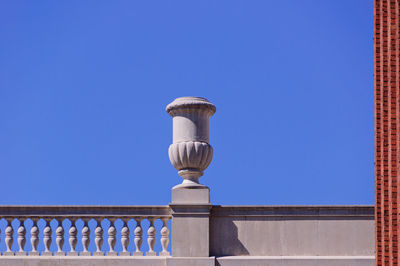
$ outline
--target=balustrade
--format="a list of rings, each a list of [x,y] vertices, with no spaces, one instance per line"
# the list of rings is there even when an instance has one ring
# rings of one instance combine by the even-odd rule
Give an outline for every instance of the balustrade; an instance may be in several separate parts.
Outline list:
[[[169,241],[169,230],[167,224],[171,218],[169,206],[0,206],[0,219],[4,219],[7,223],[4,230],[4,250],[0,250],[3,256],[129,256],[156,256],[155,246],[157,241],[157,234],[156,221],[162,224],[158,232],[160,236],[159,242],[162,249],[159,253],[160,256],[169,256],[167,249]],[[142,249],[143,237],[143,231],[142,224],[146,219],[148,223],[147,231],[147,241],[148,249],[144,253]],[[117,228],[117,223],[122,225],[119,231]],[[80,245],[79,252],[77,248],[78,242]],[[119,249],[119,253],[116,248],[118,242]],[[17,241],[17,246],[14,242],[15,237]],[[92,246],[90,239],[94,239]],[[107,242],[108,247],[102,245]],[[27,241],[31,247],[27,247]],[[0,237],[0,248],[2,240]],[[131,247],[129,245],[133,239]],[[129,226],[132,230],[132,236]],[[39,251],[37,246],[41,247]]]

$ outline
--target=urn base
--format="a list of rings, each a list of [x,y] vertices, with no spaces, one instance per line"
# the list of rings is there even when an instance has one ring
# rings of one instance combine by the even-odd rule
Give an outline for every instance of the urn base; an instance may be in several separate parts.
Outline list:
[[[210,202],[210,189],[206,186],[202,185],[195,187],[180,187],[180,185],[176,186],[172,189],[172,194],[171,203],[174,204],[209,204]]]

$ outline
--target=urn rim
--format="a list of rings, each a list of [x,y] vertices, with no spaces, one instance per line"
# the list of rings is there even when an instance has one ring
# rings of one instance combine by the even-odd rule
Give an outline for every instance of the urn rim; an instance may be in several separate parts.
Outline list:
[[[186,97],[181,97],[177,98],[169,104],[168,104],[166,108],[166,112],[170,114],[172,116],[173,114],[171,113],[173,110],[189,108],[195,108],[209,110],[211,114],[211,115],[215,113],[216,109],[215,105],[210,102],[205,98],[201,97],[189,96],[184,96]]]

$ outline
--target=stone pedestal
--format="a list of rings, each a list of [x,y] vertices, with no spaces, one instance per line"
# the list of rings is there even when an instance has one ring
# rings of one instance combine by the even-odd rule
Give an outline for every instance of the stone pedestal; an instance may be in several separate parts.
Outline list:
[[[209,188],[205,186],[197,188],[186,188],[176,187],[172,189],[172,204],[209,204],[210,202],[210,195],[209,197],[210,192]]]
[[[209,257],[209,219],[211,206],[209,198],[209,187],[204,187],[200,188],[172,188],[172,202],[170,205],[172,212],[172,257]]]

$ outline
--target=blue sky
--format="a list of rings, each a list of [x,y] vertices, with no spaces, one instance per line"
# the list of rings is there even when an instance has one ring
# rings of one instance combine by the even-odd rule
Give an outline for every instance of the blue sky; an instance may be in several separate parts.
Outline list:
[[[374,204],[373,79],[373,2],[364,0],[284,1],[9,1],[0,2],[0,204],[122,204],[133,205],[166,204],[170,203],[170,188],[182,181],[169,161],[167,150],[172,141],[172,121],[164,107],[175,98],[182,96],[203,96],[218,106],[211,120],[210,142],[214,148],[214,159],[200,181],[211,188],[211,201],[216,204]]]

